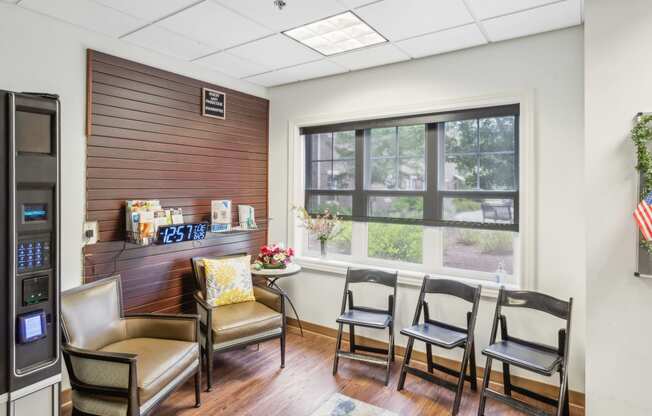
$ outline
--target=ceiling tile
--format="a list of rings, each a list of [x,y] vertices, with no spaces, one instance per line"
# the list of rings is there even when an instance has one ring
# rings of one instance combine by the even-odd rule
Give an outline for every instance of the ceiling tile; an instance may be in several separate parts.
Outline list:
[[[402,41],[396,43],[397,46],[409,54],[411,57],[416,58],[462,49],[488,43],[485,38],[475,23],[460,27],[446,30],[430,34],[412,38]]]
[[[300,0],[288,1],[286,6],[281,11],[274,5],[272,0],[217,0],[218,2],[231,9],[258,22],[275,31],[282,31],[306,24],[327,17],[343,12],[346,8],[336,0]]]
[[[387,39],[395,41],[473,22],[473,19],[462,0],[385,0],[356,9],[355,13]]]
[[[230,49],[229,53],[250,61],[259,63],[274,69],[291,66],[320,59],[322,55],[304,46],[282,34],[278,34]]]
[[[271,68],[238,57],[230,54],[227,52],[220,52],[194,61],[200,64],[204,65],[237,78],[242,78],[269,71]]]
[[[559,0],[502,0],[498,1],[476,0],[465,0],[477,18],[483,20],[489,18],[503,15],[525,10],[554,2]]]
[[[0,0],[0,2],[9,3],[14,4],[18,2],[20,0]]]
[[[376,2],[380,1],[382,0],[339,0],[343,5],[350,9],[352,9]]]
[[[577,25],[581,24],[580,0],[567,0],[562,2],[537,8],[522,12],[483,21],[482,24],[486,31],[491,41],[497,41],[524,36]]]
[[[308,63],[263,74],[257,75],[247,78],[248,81],[267,87],[269,87],[288,83],[331,75],[346,72],[346,69],[330,61],[324,59],[322,60]]]
[[[236,13],[208,0],[162,20],[156,24],[185,36],[220,49],[227,48],[271,34],[270,30]]]
[[[332,61],[350,70],[355,70],[393,63],[410,59],[411,58],[395,46],[391,44],[384,44],[384,45],[365,48],[356,51],[335,55],[328,58]]]
[[[197,2],[197,0],[112,0],[94,0],[96,2],[136,17],[144,19],[150,22],[162,18],[191,5]]]
[[[130,16],[118,11],[88,0],[67,0],[64,2],[48,0],[22,0],[18,6],[36,11],[82,27],[94,31],[106,34],[111,36],[118,37],[146,24],[143,20]]]
[[[191,39],[189,39],[160,27],[154,25],[150,25],[123,38],[128,41],[143,47],[157,51],[161,53],[186,60],[190,60],[214,52],[213,48]]]

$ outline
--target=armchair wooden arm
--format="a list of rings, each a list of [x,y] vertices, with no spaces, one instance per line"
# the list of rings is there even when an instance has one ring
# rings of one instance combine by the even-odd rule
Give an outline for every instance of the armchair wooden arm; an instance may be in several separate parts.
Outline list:
[[[125,398],[127,402],[127,416],[134,416],[139,414],[139,404],[137,376],[137,358],[135,354],[94,351],[74,347],[65,343],[62,347],[63,356],[69,371],[70,384],[73,389],[83,393]]]

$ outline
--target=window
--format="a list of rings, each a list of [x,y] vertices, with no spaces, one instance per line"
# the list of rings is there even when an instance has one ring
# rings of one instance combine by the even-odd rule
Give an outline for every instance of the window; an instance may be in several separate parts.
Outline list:
[[[328,252],[353,257],[363,264],[365,260],[395,266],[400,262],[402,266],[416,270],[457,274],[467,277],[495,279],[498,274],[507,279],[517,273],[518,264],[513,253],[518,252],[519,202],[519,169],[518,150],[519,105],[506,106],[464,111],[303,128],[301,132],[305,141],[306,172],[305,205],[310,213],[316,214],[328,209],[339,214],[346,220],[337,239],[330,244]],[[316,252],[319,248],[315,242],[308,242],[305,252]]]

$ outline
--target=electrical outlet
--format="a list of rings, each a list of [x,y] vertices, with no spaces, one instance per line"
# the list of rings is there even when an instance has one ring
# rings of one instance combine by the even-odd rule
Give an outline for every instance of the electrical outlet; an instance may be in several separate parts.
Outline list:
[[[83,236],[84,241],[86,245],[96,244],[99,239],[99,226],[97,221],[88,221],[84,223]]]

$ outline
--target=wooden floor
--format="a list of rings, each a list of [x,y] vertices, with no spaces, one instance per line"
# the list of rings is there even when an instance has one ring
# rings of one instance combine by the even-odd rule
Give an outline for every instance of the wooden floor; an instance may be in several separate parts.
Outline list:
[[[259,351],[255,347],[216,356],[214,389],[210,393],[202,392],[202,406],[195,410],[193,383],[188,383],[168,399],[155,414],[170,416],[220,415],[257,416],[308,416],[333,394],[337,392],[403,415],[449,415],[454,394],[445,389],[408,375],[404,391],[398,392],[396,388],[402,357],[398,357],[394,364],[389,387],[383,386],[384,372],[382,368],[348,360],[341,359],[338,375],[332,376],[333,357],[335,342],[332,338],[306,332],[303,338],[293,331],[288,335],[286,369],[279,369],[280,360],[278,341],[271,341],[260,345]],[[477,415],[478,393],[471,391],[467,382],[459,415]],[[486,415],[520,415],[521,413],[489,400]]]

